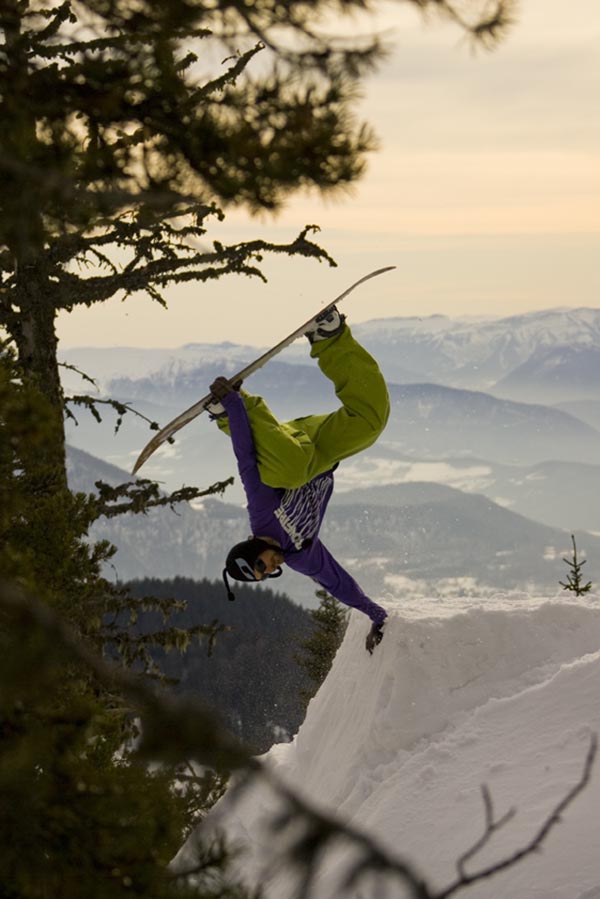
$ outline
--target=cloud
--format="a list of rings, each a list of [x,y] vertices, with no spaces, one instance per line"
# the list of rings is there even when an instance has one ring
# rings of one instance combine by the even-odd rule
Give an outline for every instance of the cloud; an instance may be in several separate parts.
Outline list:
[[[469,492],[481,492],[494,481],[489,466],[482,465],[464,466],[456,466],[446,462],[412,462],[376,457],[364,459],[356,463],[346,461],[336,474],[336,486],[338,491],[346,491],[358,488],[364,488],[386,484],[396,484],[420,482],[438,483]]]

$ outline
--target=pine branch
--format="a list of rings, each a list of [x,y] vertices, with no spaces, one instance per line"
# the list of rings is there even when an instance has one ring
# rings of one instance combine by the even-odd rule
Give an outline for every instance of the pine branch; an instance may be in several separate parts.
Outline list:
[[[487,49],[493,49],[499,44],[516,21],[516,15],[519,4],[518,0],[492,0],[487,9],[480,13],[480,6],[473,4],[456,2],[456,0],[410,0],[425,12],[431,8],[435,8],[440,13],[455,24],[472,39],[475,45],[480,45]],[[471,7],[475,7],[473,16],[469,19],[468,14]]]
[[[81,376],[81,378],[89,383],[93,386],[97,388],[97,383],[92,377],[88,375],[77,367],[71,364],[64,362],[58,362],[58,366],[74,372]]]
[[[174,651],[185,653],[195,639],[199,644],[207,639],[207,655],[211,657],[220,633],[233,630],[231,626],[221,623],[215,618],[210,625],[197,625],[183,629],[173,626],[142,634],[135,634],[125,631],[116,624],[112,624],[103,628],[99,635],[104,643],[113,641],[120,656],[126,665],[130,667],[137,661],[144,659],[153,659],[150,650],[160,647],[167,653]]]
[[[332,266],[336,265],[334,259],[321,247],[306,237],[309,231],[319,231],[318,226],[309,225],[289,244],[275,244],[259,239],[229,246],[215,242],[213,252],[197,252],[186,246],[180,251],[187,255],[152,260],[144,265],[106,276],[82,278],[71,272],[61,271],[55,293],[54,301],[56,308],[70,309],[108,298],[121,291],[127,294],[157,286],[163,288],[169,284],[191,281],[202,281],[214,280],[232,273],[254,276],[266,280],[260,269],[248,260],[261,261],[264,253],[294,256],[299,255],[326,261]],[[159,296],[159,302],[165,302]]]
[[[290,788],[268,767],[261,767],[259,773],[286,802],[288,809],[273,817],[270,823],[273,836],[277,835],[281,848],[279,854],[285,861],[286,865],[291,863],[295,868],[306,872],[298,892],[299,899],[308,899],[312,882],[318,871],[318,865],[328,850],[335,844],[342,842],[351,845],[356,852],[355,860],[346,873],[342,887],[344,895],[354,895],[360,878],[369,872],[381,872],[394,875],[409,889],[412,899],[434,899],[426,884],[411,863],[388,852],[370,835],[335,816],[319,810],[310,802]]]
[[[230,771],[245,767],[256,768],[258,763],[254,762],[251,750],[233,737],[224,729],[215,714],[196,701],[159,693],[140,676],[106,661],[90,649],[70,626],[49,607],[26,596],[19,588],[6,584],[0,584],[0,607],[18,617],[25,625],[40,628],[56,647],[66,651],[71,660],[78,662],[91,672],[104,688],[122,693],[143,716],[142,738],[139,751],[144,757],[180,763],[184,759],[192,759],[220,771]]]
[[[235,81],[247,67],[252,59],[265,48],[264,42],[259,42],[253,47],[244,53],[236,53],[234,57],[235,62],[223,75],[208,82],[196,91],[190,98],[190,106],[195,105],[198,101],[224,89],[227,85],[235,82]]]
[[[126,616],[128,624],[133,625],[137,623],[140,613],[147,612],[155,612],[160,614],[165,624],[173,614],[184,611],[187,607],[187,602],[170,597],[145,596],[141,598],[131,596],[126,585],[118,588],[111,584],[111,593],[100,595],[88,602],[88,607],[93,611],[105,616],[113,614],[112,622],[106,622],[107,626],[117,623],[117,618],[123,620],[123,616]]]
[[[73,14],[71,8],[71,0],[66,0],[56,9],[43,11],[50,20],[46,27],[36,32],[32,36],[38,45],[48,40],[56,35],[65,22],[76,23],[77,19]]]
[[[476,42],[481,44],[487,49],[495,48],[504,38],[508,32],[514,25],[516,20],[517,0],[497,0],[495,9],[474,24],[467,27]]]
[[[71,404],[84,407],[90,412],[98,423],[102,423],[102,418],[97,408],[98,405],[107,405],[118,413],[114,431],[115,435],[119,431],[125,415],[130,413],[147,422],[151,430],[159,430],[160,426],[157,422],[153,421],[130,405],[110,398],[100,399],[86,395],[73,395],[64,397],[64,410],[67,417],[78,424],[76,417],[68,407]],[[73,366],[60,363],[66,367],[75,371],[93,383],[96,383],[90,378]]]
[[[140,205],[136,210],[129,209],[115,217],[103,230],[90,235],[83,231],[56,236],[48,251],[48,260],[53,267],[59,267],[63,264],[73,260],[86,265],[86,254],[98,252],[98,248],[116,246],[133,248],[138,254],[141,243],[150,241],[158,246],[168,244],[165,238],[175,238],[178,243],[182,243],[182,251],[195,252],[193,247],[182,242],[187,238],[200,239],[206,232],[203,223],[208,216],[215,216],[219,222],[224,219],[224,213],[215,203],[203,204],[190,196],[182,195],[177,210],[172,210],[171,219],[190,219],[195,222],[195,226],[176,228],[159,216],[155,222],[151,222],[152,210],[139,197]]]
[[[190,487],[183,487],[166,496],[161,495],[159,486],[156,482],[145,479],[140,479],[114,487],[101,481],[94,482],[99,494],[96,503],[97,517],[112,518],[126,513],[145,514],[152,508],[167,506],[173,511],[178,503],[189,502],[194,499],[214,495],[222,495],[228,486],[232,485],[235,478],[231,477],[224,481],[218,482],[205,489]],[[124,497],[124,502],[117,502]]]

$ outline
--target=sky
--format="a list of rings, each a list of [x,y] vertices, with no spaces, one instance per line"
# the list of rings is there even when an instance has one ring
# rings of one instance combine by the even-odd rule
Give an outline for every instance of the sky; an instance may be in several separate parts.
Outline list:
[[[260,237],[273,242],[289,242],[308,222],[322,227],[317,240],[337,259],[337,269],[312,260],[267,259],[263,267],[269,283],[234,275],[211,285],[188,285],[166,289],[167,311],[142,294],[59,315],[57,329],[62,346],[178,346],[188,343],[229,341],[263,346],[277,341],[364,274],[388,264],[398,267],[355,293],[345,307],[350,323],[391,316],[464,315],[506,315],[559,306],[600,306],[600,62],[600,6],[596,0],[580,0],[569,6],[562,0],[521,0],[516,24],[495,51],[474,50],[455,25],[430,17],[425,20],[410,4],[389,2],[377,20],[393,47],[389,57],[366,83],[358,114],[376,129],[381,148],[369,157],[368,173],[347,195],[326,202],[315,195],[297,195],[277,218],[252,219],[241,211],[229,212],[226,221],[211,231],[208,237],[230,243]]]

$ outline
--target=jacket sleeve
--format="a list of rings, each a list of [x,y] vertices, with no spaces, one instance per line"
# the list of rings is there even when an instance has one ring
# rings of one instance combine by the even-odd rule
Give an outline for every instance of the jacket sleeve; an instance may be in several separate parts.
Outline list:
[[[302,558],[295,559],[291,557],[288,561],[291,567],[311,577],[332,595],[341,602],[364,613],[376,624],[382,624],[388,613],[380,606],[367,597],[360,586],[354,579],[336,560],[320,540],[317,540],[306,553],[302,553]]]
[[[269,518],[275,503],[278,501],[278,495],[274,489],[262,483],[257,463],[256,454],[252,432],[246,409],[242,397],[236,392],[231,392],[222,401],[227,413],[230,433],[239,473],[247,498],[250,523],[254,534]]]

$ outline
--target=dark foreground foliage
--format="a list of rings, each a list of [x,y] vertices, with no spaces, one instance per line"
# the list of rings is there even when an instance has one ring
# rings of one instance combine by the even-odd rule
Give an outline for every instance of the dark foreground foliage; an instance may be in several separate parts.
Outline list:
[[[199,623],[218,619],[226,628],[218,637],[209,656],[205,643],[191,643],[183,653],[154,650],[153,655],[161,670],[170,678],[176,679],[173,690],[200,698],[216,711],[230,730],[259,752],[266,751],[273,742],[288,738],[296,732],[303,718],[305,707],[300,695],[308,686],[308,676],[296,660],[299,643],[312,632],[311,616],[307,610],[293,603],[286,597],[263,587],[257,589],[243,585],[236,586],[236,602],[228,602],[222,582],[196,581],[184,577],[170,580],[145,579],[131,582],[126,586],[133,596],[153,596],[186,601],[186,609],[171,616],[170,623],[184,631],[192,629]],[[158,623],[155,613],[141,614],[137,625],[142,631],[153,629]]]

